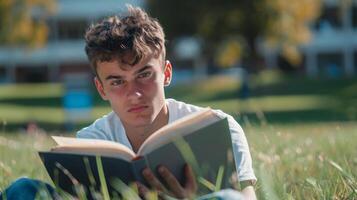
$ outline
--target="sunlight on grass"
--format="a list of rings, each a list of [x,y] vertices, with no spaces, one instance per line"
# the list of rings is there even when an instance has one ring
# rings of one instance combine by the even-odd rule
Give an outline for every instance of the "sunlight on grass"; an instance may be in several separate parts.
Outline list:
[[[50,183],[50,179],[45,170],[39,157],[37,153],[38,150],[49,148],[54,142],[46,135],[36,135],[14,134],[0,134],[0,188],[0,192],[11,182],[20,177],[25,176],[34,178],[44,180]]]
[[[40,122],[59,123],[63,123],[64,121],[64,112],[61,108],[51,107],[31,107],[18,105],[6,104],[0,104],[0,119],[9,122],[16,123],[20,123],[32,121],[34,120]]]
[[[269,70],[264,70],[256,74],[251,77],[253,83],[252,85],[253,87],[259,85],[266,85],[275,84],[281,82],[284,78],[284,74],[278,70],[272,69],[267,69]]]
[[[313,95],[293,95],[287,96],[268,96],[251,98],[247,100],[231,99],[215,101],[211,101],[198,103],[198,105],[205,106],[209,106],[213,108],[218,108],[228,113],[234,114],[243,113],[248,113],[276,111],[292,111],[315,110],[327,108],[330,109],[337,106],[338,102],[325,96]],[[23,123],[34,120],[39,122],[54,123],[65,123],[65,111],[60,107],[32,107],[9,104],[0,104],[0,120],[10,123]],[[110,112],[111,110],[109,106],[97,106],[93,108],[91,116],[88,117],[88,121],[92,121]]]
[[[297,200],[310,199],[356,199],[357,173],[355,169],[357,165],[356,148],[357,150],[357,127],[356,123],[325,123],[272,125],[268,124],[264,126],[250,126],[244,128],[248,139],[252,155],[254,168],[258,179],[258,184],[256,187],[258,199],[293,199]],[[41,135],[33,136],[21,134],[0,134],[0,175],[0,190],[4,189],[10,182],[21,176],[27,176],[51,182],[36,152],[37,150],[46,149],[53,145],[53,141],[46,135]]]
[[[355,122],[311,123],[298,117],[299,123],[271,123],[268,115],[265,123],[242,123],[247,136],[253,159],[253,164],[258,180],[257,191],[258,199],[293,199],[297,200],[308,199],[357,199],[357,158],[356,154],[357,144],[357,126]],[[251,82],[252,96],[246,100],[238,99],[239,80],[231,77],[218,76],[199,82],[189,83],[168,89],[168,96],[199,105],[220,109],[230,114],[253,113],[264,115],[269,112],[282,113],[288,113],[284,117],[296,118],[294,111],[306,112],[310,115],[308,111],[327,110],[333,115],[335,111],[343,113],[351,120],[357,120],[356,79],[330,80],[289,79],[272,70],[250,77]],[[61,84],[49,84],[32,84],[0,85],[0,119],[0,190],[4,189],[10,182],[22,176],[26,176],[51,182],[37,154],[37,150],[51,148],[53,141],[46,135],[28,135],[20,133],[6,133],[6,124],[17,123],[25,123],[32,121],[63,124],[65,120],[65,113],[60,104],[64,89]],[[111,111],[110,107],[96,104],[87,122],[91,122]],[[327,113],[316,113],[317,120],[322,120]],[[26,105],[28,100],[34,99],[36,103]],[[13,100],[21,103],[16,105]],[[343,121],[344,117],[336,119]],[[209,185],[214,189],[214,184]]]
[[[66,115],[64,110],[60,107],[47,107],[43,106],[39,107],[33,107],[25,106],[10,104],[0,104],[0,121],[8,123],[26,123],[30,121],[49,123],[63,124],[65,121],[65,117]],[[93,108],[91,114],[86,121],[93,121],[97,118],[101,117],[106,114],[110,112],[111,110],[109,106],[99,106]]]
[[[250,146],[253,159],[253,163],[260,179],[265,179],[258,182],[259,194],[264,199],[284,199],[353,199],[357,198],[357,194],[354,190],[356,186],[357,175],[354,169],[357,165],[357,158],[355,152],[357,145],[355,142],[357,139],[356,123],[315,123],[313,124],[281,125],[269,125],[258,127],[247,127],[245,130]]]
[[[196,81],[189,82],[174,86],[166,88],[166,97],[172,98],[179,97],[179,99],[190,102],[199,100],[217,98],[222,94],[231,94],[237,92],[240,85],[240,81],[233,77],[229,76],[217,75],[218,76],[213,76],[207,79]]]
[[[246,113],[255,112],[258,110],[263,112],[276,111],[288,111],[311,110],[316,110],[324,108],[330,108],[336,106],[337,102],[324,96],[314,95],[292,95],[288,96],[286,95],[284,96],[272,96],[256,97],[250,98],[246,100],[232,99],[216,101],[211,101],[199,103],[199,105],[204,106],[209,106],[213,108],[217,108],[221,109],[226,112],[231,113],[235,113],[244,112]]]
[[[220,109],[231,114],[251,114],[260,113],[265,115],[269,118],[279,122],[281,117],[296,120],[296,112],[304,112],[315,113],[315,115],[309,115],[311,121],[320,117],[319,112],[324,111],[323,115],[324,119],[330,118],[334,120],[357,120],[357,109],[356,105],[357,101],[355,91],[357,84],[354,79],[338,80],[333,81],[329,80],[293,79],[286,77],[275,71],[266,71],[250,78],[251,94],[250,98],[243,100],[238,98],[238,90],[240,86],[240,82],[238,78],[224,75],[211,76],[206,79],[165,88],[166,92],[168,98],[172,97],[182,101],[200,105]],[[22,84],[0,85],[0,123],[5,124],[12,125],[24,124],[30,121],[36,121],[40,123],[55,124],[64,124],[66,115],[62,106],[62,96],[65,92],[61,83],[44,83],[42,84]],[[101,101],[97,95],[93,95],[93,101],[94,103],[92,112],[85,122],[89,122],[110,112],[110,107]],[[307,117],[299,115],[297,121]],[[269,116],[269,112],[274,114],[273,118]],[[275,95],[269,95],[269,91],[273,93]],[[305,94],[306,91],[311,91]]]
[[[27,82],[26,84],[22,84],[0,85],[0,99],[6,99],[11,98],[9,99],[15,98],[19,99],[24,98],[33,98],[54,97],[61,97],[64,92],[64,90],[62,84],[54,83],[29,84]]]

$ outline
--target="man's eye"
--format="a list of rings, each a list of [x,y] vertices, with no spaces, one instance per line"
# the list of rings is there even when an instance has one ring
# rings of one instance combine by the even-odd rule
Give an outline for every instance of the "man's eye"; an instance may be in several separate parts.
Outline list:
[[[146,78],[151,76],[152,74],[152,72],[148,71],[146,72],[140,73],[138,76],[138,78]]]
[[[124,84],[124,81],[122,80],[114,80],[116,81],[112,81],[111,84],[112,86],[116,86]]]

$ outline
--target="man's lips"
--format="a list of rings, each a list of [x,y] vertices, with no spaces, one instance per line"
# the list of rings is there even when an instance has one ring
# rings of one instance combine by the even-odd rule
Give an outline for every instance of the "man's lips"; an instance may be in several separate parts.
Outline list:
[[[135,113],[141,112],[147,108],[148,108],[148,106],[142,105],[138,106],[134,106],[128,109],[128,112]]]

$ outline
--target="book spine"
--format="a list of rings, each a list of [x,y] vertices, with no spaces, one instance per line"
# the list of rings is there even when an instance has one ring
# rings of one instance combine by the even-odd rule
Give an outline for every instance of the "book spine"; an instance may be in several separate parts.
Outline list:
[[[132,165],[133,175],[136,181],[138,181],[143,184],[146,185],[148,185],[145,180],[143,176],[142,177],[142,172],[145,167],[147,167],[147,163],[145,157],[140,157],[140,159],[136,159],[132,161]]]

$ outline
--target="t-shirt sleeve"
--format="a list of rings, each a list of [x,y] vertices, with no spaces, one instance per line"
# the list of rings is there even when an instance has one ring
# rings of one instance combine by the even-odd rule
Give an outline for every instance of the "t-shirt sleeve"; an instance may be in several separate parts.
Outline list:
[[[256,179],[252,165],[252,160],[247,140],[243,130],[241,127],[232,116],[228,116],[228,120],[231,133],[233,148],[234,155],[237,169],[238,173],[238,177],[239,181],[253,180],[257,180]]]
[[[104,120],[98,120],[89,126],[84,128],[77,132],[76,136],[77,138],[92,139],[97,139],[108,140],[108,137],[105,131],[103,130],[105,126],[105,124]]]
[[[223,117],[227,117],[231,134],[233,148],[233,152],[235,160],[235,164],[237,169],[238,176],[238,180],[241,181],[252,180],[256,181],[256,177],[252,166],[252,160],[247,140],[243,130],[236,120],[231,116],[222,112],[222,111],[218,110],[217,113],[218,114]]]

